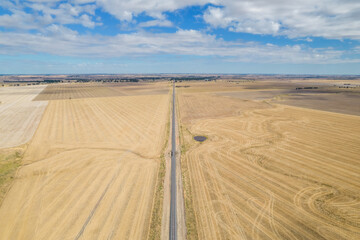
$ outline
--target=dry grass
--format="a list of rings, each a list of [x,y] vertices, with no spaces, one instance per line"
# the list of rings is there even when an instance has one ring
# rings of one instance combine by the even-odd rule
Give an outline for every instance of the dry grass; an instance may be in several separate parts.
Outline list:
[[[164,144],[169,102],[169,94],[157,95],[88,98],[59,100],[50,101],[39,126],[24,156],[23,165],[17,174],[15,180],[0,209],[0,237],[6,239],[143,239],[148,236],[162,148]]]
[[[25,146],[21,147],[20,147],[8,149],[4,149],[0,150],[0,207],[1,205],[3,200],[6,194],[10,188],[14,178],[16,171],[21,164],[21,160],[24,152]]]
[[[158,173],[155,193],[153,206],[151,220],[149,235],[148,239],[161,239],[161,226],[163,213],[164,191],[164,185],[166,170],[166,163],[164,154],[169,142],[170,132],[170,114],[171,112],[169,108],[168,117],[168,121],[166,125],[165,143],[162,149],[162,153],[160,157],[160,163]]]
[[[190,238],[210,239],[357,239],[360,235],[360,167],[359,163],[360,145],[360,117],[281,105],[273,105],[260,101],[247,101],[225,97],[215,96],[211,93],[197,93],[193,90],[182,89],[179,98],[184,149],[183,162],[190,184],[190,196],[184,194],[193,207],[187,206],[187,212],[193,210],[195,219],[187,214],[187,221],[196,222],[196,231],[190,234]],[[191,139],[193,135],[206,135],[209,139],[200,144]]]

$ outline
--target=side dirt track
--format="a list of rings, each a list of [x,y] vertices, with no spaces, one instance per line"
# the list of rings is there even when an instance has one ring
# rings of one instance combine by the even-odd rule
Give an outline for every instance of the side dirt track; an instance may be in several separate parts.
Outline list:
[[[128,96],[55,100],[50,101],[34,137],[30,143],[23,159],[23,165],[18,172],[15,180],[0,209],[0,239],[143,239],[148,236],[154,196],[158,173],[161,153],[165,140],[166,126],[169,107],[169,95],[166,93],[161,95]]]
[[[348,115],[268,103],[264,101],[244,100],[215,95],[216,90],[207,91],[191,87],[178,92],[181,121],[182,147],[182,167],[184,176],[186,212],[189,239],[358,239],[360,235],[360,116]],[[209,138],[200,144],[192,139],[196,134]]]

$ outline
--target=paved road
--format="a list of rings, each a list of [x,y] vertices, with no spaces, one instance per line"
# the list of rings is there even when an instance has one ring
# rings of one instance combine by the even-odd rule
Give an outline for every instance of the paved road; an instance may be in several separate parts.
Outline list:
[[[173,102],[172,123],[172,140],[171,161],[171,193],[170,214],[170,220],[169,235],[169,239],[172,240],[176,240],[177,238],[177,217],[176,213],[177,208],[176,203],[176,149],[175,118],[175,81],[173,84]]]

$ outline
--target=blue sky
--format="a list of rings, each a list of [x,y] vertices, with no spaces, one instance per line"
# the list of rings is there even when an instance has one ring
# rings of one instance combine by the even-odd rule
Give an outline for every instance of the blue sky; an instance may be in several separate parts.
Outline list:
[[[354,0],[244,0],[115,0],[71,0],[67,1],[49,0],[0,0],[0,74],[121,73],[264,73],[305,74],[360,74],[360,1]]]

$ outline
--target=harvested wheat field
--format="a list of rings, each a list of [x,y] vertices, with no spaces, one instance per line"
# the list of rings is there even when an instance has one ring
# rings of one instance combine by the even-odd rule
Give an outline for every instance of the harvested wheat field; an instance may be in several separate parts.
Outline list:
[[[148,237],[154,196],[158,173],[161,150],[165,142],[166,126],[169,107],[169,93],[160,94],[114,97],[111,93],[107,96],[108,90],[93,90],[82,90],[77,99],[50,100],[39,126],[24,155],[22,167],[18,171],[12,187],[6,196],[0,209],[0,239],[143,239]],[[52,98],[49,94],[49,90],[57,88],[52,86],[45,91],[46,97],[39,95],[38,99]],[[55,92],[55,99],[67,94]]]
[[[41,85],[43,86],[32,86],[10,87],[6,87],[0,88],[0,131],[1,135],[0,140],[0,148],[8,148],[17,146],[26,143],[32,138],[39,123],[42,115],[47,105],[47,101],[39,102],[31,101],[47,86]]]
[[[165,94],[169,91],[168,87],[166,83],[161,82],[152,84],[146,83],[70,83],[55,84],[49,85],[34,99],[38,101],[47,100],[69,99],[90,98],[108,97],[115,96],[125,96],[152,95]]]
[[[178,94],[179,112],[181,118],[182,152],[182,169],[184,176],[184,182],[188,235],[188,239],[356,239],[360,237],[360,117],[356,116],[276,104],[266,101],[257,101],[221,96],[214,90],[204,90],[194,85],[180,90]],[[203,143],[197,142],[192,138],[197,135],[208,137]]]

